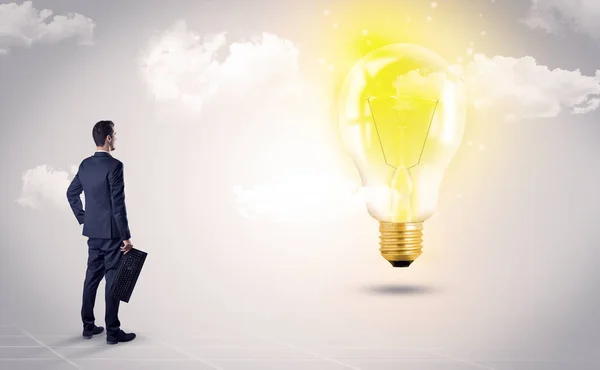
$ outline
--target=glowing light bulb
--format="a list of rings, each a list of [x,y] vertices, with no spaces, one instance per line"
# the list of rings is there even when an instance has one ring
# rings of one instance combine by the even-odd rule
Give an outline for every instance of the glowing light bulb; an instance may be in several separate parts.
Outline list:
[[[408,44],[394,44],[382,47],[369,53],[354,65],[344,80],[339,97],[338,115],[340,132],[344,143],[357,168],[362,181],[362,189],[368,213],[380,223],[380,249],[382,256],[395,267],[408,267],[422,252],[423,223],[436,212],[439,189],[445,172],[462,141],[466,117],[466,100],[463,82],[442,57],[424,47]]]

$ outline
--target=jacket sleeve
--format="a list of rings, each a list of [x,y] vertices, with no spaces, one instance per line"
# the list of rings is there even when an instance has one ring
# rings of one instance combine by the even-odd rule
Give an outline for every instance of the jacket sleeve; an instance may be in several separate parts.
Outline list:
[[[81,201],[80,195],[83,191],[83,188],[78,176],[79,172],[78,172],[73,179],[70,184],[67,190],[66,195],[69,202],[71,208],[76,218],[80,225],[84,223],[85,210],[83,209],[83,205]]]
[[[127,217],[124,189],[124,178],[123,163],[119,162],[115,169],[109,173],[108,178],[112,208],[112,215],[119,230],[122,239],[127,240],[131,238]]]

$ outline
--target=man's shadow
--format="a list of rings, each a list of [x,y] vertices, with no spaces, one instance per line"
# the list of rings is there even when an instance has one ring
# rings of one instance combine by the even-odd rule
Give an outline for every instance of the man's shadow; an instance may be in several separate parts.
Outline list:
[[[91,339],[84,339],[79,335],[65,336],[64,339],[54,342],[49,345],[51,347],[68,347],[72,348],[72,352],[66,358],[74,359],[87,358],[90,356],[99,354],[108,351],[111,346],[106,344],[105,332],[101,334],[96,336]]]
[[[401,296],[418,295],[422,295],[438,293],[440,290],[435,287],[424,285],[416,285],[394,284],[377,284],[360,287],[359,292],[371,295],[383,295],[390,296],[394,295]]]

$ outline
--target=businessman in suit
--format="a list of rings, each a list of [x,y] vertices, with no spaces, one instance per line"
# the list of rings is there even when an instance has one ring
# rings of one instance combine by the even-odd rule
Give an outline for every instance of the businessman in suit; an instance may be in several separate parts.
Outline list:
[[[99,121],[93,126],[92,135],[97,148],[94,155],[83,160],[66,193],[71,208],[79,224],[83,224],[82,235],[88,237],[88,252],[87,269],[84,284],[81,314],[83,323],[83,338],[88,339],[105,331],[103,327],[95,325],[94,308],[97,290],[102,277],[106,278],[105,300],[106,304],[105,319],[107,344],[132,341],[136,337],[135,333],[127,333],[120,329],[120,322],[118,318],[119,300],[111,297],[110,290],[122,255],[128,253],[133,246],[130,240],[131,236],[129,230],[125,203],[123,163],[110,154],[116,147],[116,134],[113,121]],[[80,196],[83,191],[85,198],[85,211]]]

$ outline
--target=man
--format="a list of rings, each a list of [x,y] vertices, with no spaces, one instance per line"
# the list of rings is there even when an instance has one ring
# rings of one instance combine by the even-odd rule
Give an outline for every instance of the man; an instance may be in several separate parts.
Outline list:
[[[84,282],[81,314],[83,323],[83,338],[88,339],[103,332],[104,328],[95,325],[94,308],[97,290],[102,277],[106,278],[105,300],[106,304],[105,320],[108,345],[131,341],[136,337],[135,333],[126,333],[120,329],[120,322],[118,318],[119,300],[112,297],[110,291],[121,257],[130,251],[133,246],[131,242],[125,203],[124,186],[123,163],[111,156],[110,152],[115,150],[116,134],[113,121],[98,121],[93,128],[92,134],[97,150],[94,155],[83,160],[66,193],[71,208],[79,224],[83,224],[82,234],[88,237],[88,256],[86,276]],[[80,195],[83,191],[85,195],[85,211],[83,208]]]

